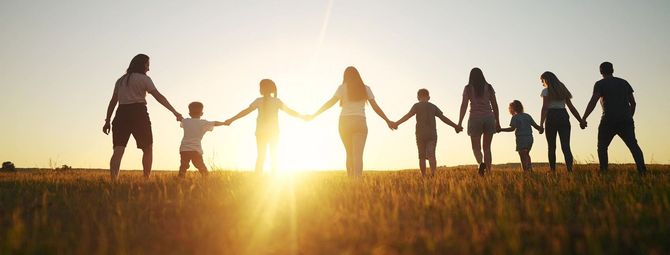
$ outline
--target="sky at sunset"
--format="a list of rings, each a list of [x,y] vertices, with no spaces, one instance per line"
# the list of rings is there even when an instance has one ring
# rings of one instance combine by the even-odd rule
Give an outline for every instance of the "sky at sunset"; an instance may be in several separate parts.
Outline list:
[[[648,163],[670,164],[669,141],[670,86],[665,77],[670,69],[670,1],[317,1],[26,1],[4,0],[0,4],[0,161],[12,161],[19,167],[47,167],[64,163],[77,168],[107,168],[112,149],[112,137],[102,134],[106,108],[115,82],[125,71],[132,57],[140,52],[151,56],[150,76],[161,93],[186,117],[188,102],[197,101],[204,103],[204,119],[224,121],[249,105],[258,96],[258,82],[266,77],[277,82],[279,98],[300,113],[313,113],[334,94],[346,66],[357,66],[365,83],[370,86],[379,105],[393,121],[403,116],[416,101],[416,90],[426,87],[431,93],[431,99],[452,121],[458,121],[459,102],[471,68],[480,67],[497,92],[503,127],[509,124],[508,102],[518,99],[539,123],[542,85],[538,77],[545,71],[553,71],[572,92],[574,104],[582,115],[599,75],[598,66],[603,61],[613,62],[616,76],[626,79],[633,86],[638,105],[635,117],[637,136]],[[281,168],[288,170],[344,169],[344,150],[337,131],[338,105],[309,123],[280,113],[281,138]],[[418,168],[413,118],[393,131],[367,107],[369,133],[365,151],[365,170]],[[256,154],[255,134],[255,112],[229,126],[217,127],[203,138],[204,160],[211,167],[229,170],[252,170]],[[182,131],[172,114],[148,95],[148,106],[154,134],[154,169],[177,169]],[[438,124],[437,165],[475,164],[466,132],[456,134],[448,125]],[[601,106],[590,116],[587,130],[579,130],[577,121],[571,117],[573,152],[578,163],[597,162],[596,137]],[[513,133],[500,133],[493,138],[493,163],[518,162]],[[611,163],[634,162],[623,142],[616,137],[610,148]],[[121,169],[141,169],[140,154],[131,138]],[[547,162],[545,138],[536,132],[532,156],[534,162]],[[557,157],[562,162],[560,148]]]

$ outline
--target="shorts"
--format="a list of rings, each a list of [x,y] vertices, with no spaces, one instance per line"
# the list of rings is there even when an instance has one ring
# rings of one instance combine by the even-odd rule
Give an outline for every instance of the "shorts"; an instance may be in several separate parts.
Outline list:
[[[473,136],[477,137],[483,134],[491,135],[496,132],[496,121],[494,116],[486,116],[482,117],[470,117],[468,120],[467,132],[469,136]]]
[[[189,162],[192,162],[195,167],[203,174],[207,174],[208,172],[207,168],[204,162],[202,155],[197,151],[180,151],[180,163],[179,174],[181,175],[185,174],[186,171],[189,167]]]
[[[418,150],[418,156],[420,160],[428,159],[431,158],[435,158],[436,145],[437,141],[437,137],[431,137],[427,138],[417,137],[416,142]]]
[[[134,137],[137,147],[141,149],[148,148],[153,144],[153,139],[150,120],[145,103],[138,103],[136,104],[127,104],[119,105],[112,123],[112,127],[113,143],[114,147],[121,146],[126,147],[131,134]]]
[[[520,137],[516,137],[516,151],[519,151],[526,150],[530,151],[532,147],[534,141],[532,136],[522,136]]]

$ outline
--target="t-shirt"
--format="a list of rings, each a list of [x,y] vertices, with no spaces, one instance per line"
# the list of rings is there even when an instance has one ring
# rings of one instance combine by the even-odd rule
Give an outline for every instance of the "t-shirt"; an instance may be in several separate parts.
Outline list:
[[[196,151],[203,155],[203,151],[201,145],[201,141],[204,135],[208,131],[212,131],[214,126],[215,126],[215,122],[211,122],[203,119],[186,118],[181,121],[180,126],[183,128],[184,132],[180,148],[180,151]]]
[[[510,126],[516,128],[515,132],[515,136],[519,137],[522,136],[528,136],[532,137],[532,124],[538,125],[536,123],[530,115],[526,113],[519,113],[515,115],[514,115],[511,120],[510,122]]]
[[[411,107],[410,113],[415,114],[416,118],[416,129],[415,133],[418,138],[437,138],[436,126],[436,122],[435,117],[439,117],[443,116],[443,112],[439,108],[433,104],[429,102],[418,102]]]
[[[564,109],[566,104],[566,100],[555,100],[549,99],[548,106],[549,109]],[[541,93],[541,97],[547,97],[548,99],[548,89],[546,88],[544,88]]]
[[[492,86],[489,84],[485,86],[482,94],[479,98],[475,95],[474,86],[466,85],[463,92],[463,97],[467,98],[470,102],[470,118],[473,118],[494,116],[494,115],[490,101],[490,96],[495,94],[495,91]]]
[[[346,86],[344,85],[340,85],[334,95],[334,97],[338,98],[341,102],[340,107],[341,105],[341,112],[340,116],[360,116],[365,117],[365,105],[367,101],[375,98],[369,86],[365,85],[365,88],[367,96],[367,100],[353,101],[348,100],[348,94]]]
[[[156,88],[152,81],[150,77],[144,74],[138,73],[130,73],[119,78],[115,84],[114,93],[118,96],[119,104],[147,103],[145,99],[147,92],[151,92],[157,89]]]
[[[258,109],[256,132],[257,136],[259,133],[268,134],[275,134],[279,132],[278,115],[278,109],[286,110],[284,103],[279,99],[275,97],[262,97],[258,98],[250,104],[250,108],[254,109]]]
[[[629,83],[623,79],[615,77],[608,78],[605,78],[595,83],[593,93],[601,96],[601,103],[603,111],[602,120],[619,122],[617,121],[625,121],[632,120],[632,113],[629,99],[634,91]]]

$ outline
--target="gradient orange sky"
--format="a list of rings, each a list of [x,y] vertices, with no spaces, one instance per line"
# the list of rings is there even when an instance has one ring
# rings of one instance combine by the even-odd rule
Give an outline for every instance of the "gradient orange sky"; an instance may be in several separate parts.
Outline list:
[[[506,104],[515,99],[522,101],[528,111],[538,122],[541,103],[539,74],[548,70],[557,74],[575,96],[573,102],[582,114],[591,94],[593,83],[599,79],[598,66],[602,61],[614,62],[615,75],[628,80],[634,88],[639,107],[635,116],[638,139],[649,163],[670,163],[667,110],[670,106],[665,76],[670,67],[669,1],[562,1],[551,3],[540,1],[424,1],[416,4],[405,1],[214,1],[200,2],[128,1],[103,3],[86,1],[9,1],[0,2],[0,84],[1,90],[0,161],[12,161],[19,167],[48,167],[50,162],[84,168],[107,168],[112,149],[111,138],[100,131],[115,80],[122,75],[130,60],[138,52],[151,56],[151,76],[159,90],[186,116],[188,103],[196,100],[205,103],[205,119],[224,121],[258,98],[258,82],[265,77],[277,82],[280,99],[299,112],[312,113],[335,92],[346,66],[355,65],[376,96],[378,104],[395,121],[405,114],[416,100],[416,91],[420,88],[430,89],[432,100],[452,120],[457,121],[462,90],[472,66],[482,67],[487,80],[496,87],[503,127],[510,123]],[[337,133],[338,110],[337,106],[310,123],[281,115],[282,166],[286,169],[343,169],[344,151]],[[369,133],[365,156],[365,169],[401,169],[417,167],[413,119],[393,132],[368,108]],[[256,153],[254,132],[255,118],[254,113],[228,127],[217,127],[203,139],[205,163],[222,169],[241,170],[252,169]],[[155,145],[154,169],[177,169],[181,130],[169,112],[149,98]],[[439,165],[474,164],[467,134],[456,134],[447,125],[439,125],[437,156]],[[596,134],[600,111],[599,107],[589,120],[590,128],[581,131],[573,118],[572,146],[577,162],[596,162]],[[494,163],[517,162],[513,133],[495,135],[493,147]],[[633,162],[624,143],[616,138],[610,149],[610,161],[616,163]],[[545,138],[535,133],[535,144],[530,156],[537,162],[547,161]],[[121,169],[141,168],[139,150],[128,149]]]

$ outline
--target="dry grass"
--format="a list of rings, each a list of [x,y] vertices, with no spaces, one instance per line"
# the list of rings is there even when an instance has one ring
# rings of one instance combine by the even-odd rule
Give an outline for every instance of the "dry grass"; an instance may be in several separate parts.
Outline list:
[[[206,180],[192,172],[185,180],[177,180],[173,172],[156,172],[150,181],[143,180],[139,172],[122,172],[120,183],[110,184],[106,171],[90,170],[48,171],[25,171],[17,173],[0,173],[0,254],[430,254],[559,254],[572,253],[595,254],[670,254],[670,166],[650,166],[651,173],[641,179],[631,166],[615,166],[608,175],[599,175],[593,166],[580,165],[574,174],[547,172],[546,168],[536,167],[537,173],[525,174],[511,167],[500,167],[491,175],[481,178],[476,175],[474,167],[440,169],[438,177],[423,180],[416,171],[388,172],[367,172],[361,180],[351,180],[340,172],[305,173],[289,177],[256,176],[237,172],[216,172]]]

